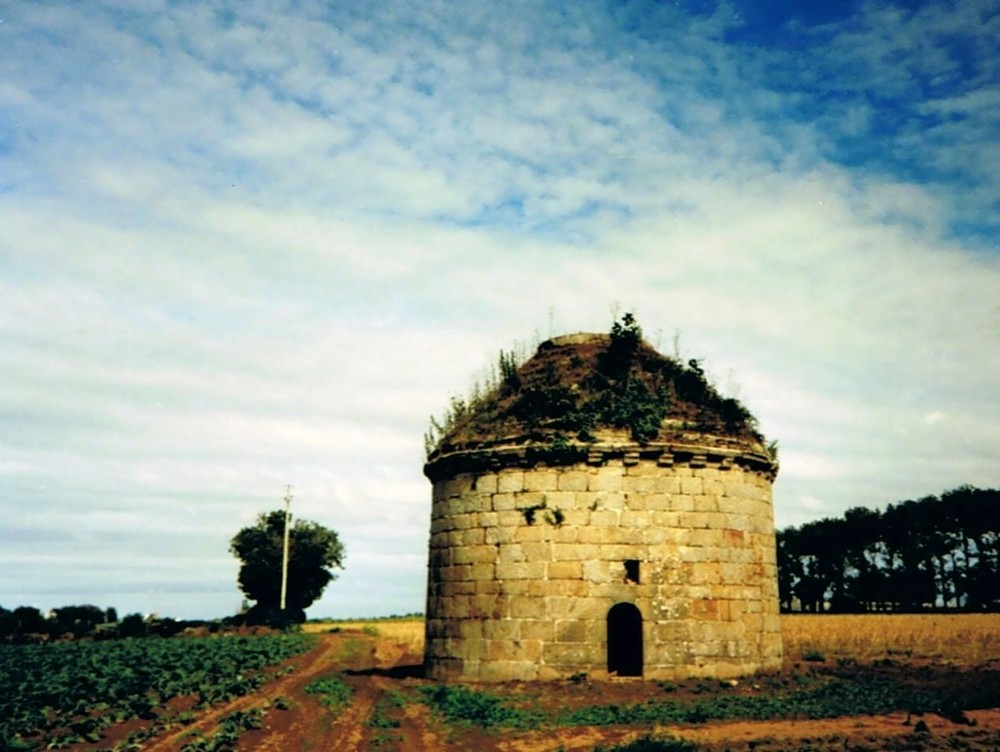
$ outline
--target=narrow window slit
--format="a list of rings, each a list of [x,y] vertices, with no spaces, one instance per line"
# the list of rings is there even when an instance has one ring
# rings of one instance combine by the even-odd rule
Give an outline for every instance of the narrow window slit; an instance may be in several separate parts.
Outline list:
[[[624,580],[626,584],[639,584],[640,580],[640,573],[639,560],[627,560],[624,562],[625,572],[625,576]]]

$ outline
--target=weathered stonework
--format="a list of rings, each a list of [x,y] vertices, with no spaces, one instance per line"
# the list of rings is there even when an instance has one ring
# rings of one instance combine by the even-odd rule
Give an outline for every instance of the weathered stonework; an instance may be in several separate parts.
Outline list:
[[[428,676],[441,680],[496,681],[557,679],[584,672],[595,678],[618,674],[666,680],[694,676],[731,677],[779,667],[782,659],[771,488],[777,466],[754,447],[705,438],[704,444],[643,444],[600,441],[581,447],[532,451],[521,446],[458,451],[434,457],[424,470],[433,483],[425,657]]]

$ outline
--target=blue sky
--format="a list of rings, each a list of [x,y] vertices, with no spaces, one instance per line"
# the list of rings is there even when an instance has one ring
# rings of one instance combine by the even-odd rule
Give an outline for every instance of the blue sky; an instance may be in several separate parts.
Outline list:
[[[781,526],[943,491],[964,482],[988,488],[1000,484],[1000,220],[1000,55],[1000,2],[840,3],[788,10],[786,3],[470,3],[174,2],[139,0],[129,3],[16,2],[0,7],[0,557],[0,606],[86,603],[184,617],[226,616],[241,603],[227,541],[294,487],[293,512],[339,530],[347,548],[347,567],[310,615],[371,615],[422,610],[430,488],[420,471],[427,417],[467,390],[501,349],[570,331],[608,331],[615,312],[635,311],[651,342],[703,360],[722,391],[742,399],[782,448],[774,508]]]

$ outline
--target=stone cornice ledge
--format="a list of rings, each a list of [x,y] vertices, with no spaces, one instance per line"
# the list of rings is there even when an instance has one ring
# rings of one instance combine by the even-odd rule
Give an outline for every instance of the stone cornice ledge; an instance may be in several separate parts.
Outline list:
[[[627,466],[637,464],[641,461],[654,461],[662,467],[681,466],[696,468],[714,467],[720,470],[727,470],[735,466],[760,474],[772,482],[778,473],[778,462],[763,451],[750,447],[741,448],[706,444],[671,441],[645,444],[630,442],[606,442],[584,443],[554,442],[550,444],[528,444],[462,449],[434,454],[424,466],[424,474],[434,483],[460,474],[514,468],[554,467],[582,464],[598,466],[620,459]]]

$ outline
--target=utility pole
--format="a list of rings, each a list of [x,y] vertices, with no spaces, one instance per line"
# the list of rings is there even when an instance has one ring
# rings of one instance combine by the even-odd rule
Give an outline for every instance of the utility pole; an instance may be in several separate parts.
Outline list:
[[[286,494],[284,498],[285,504],[285,517],[283,547],[283,553],[281,581],[280,608],[283,613],[286,609],[287,581],[289,553],[290,504],[292,499],[291,487],[289,484],[286,488]]]

